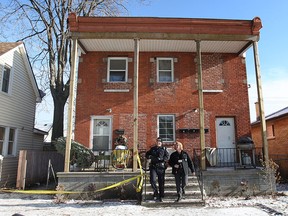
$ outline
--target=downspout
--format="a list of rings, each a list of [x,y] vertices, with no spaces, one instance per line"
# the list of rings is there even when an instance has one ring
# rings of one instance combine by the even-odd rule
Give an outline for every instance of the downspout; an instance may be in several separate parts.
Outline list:
[[[203,88],[202,73],[202,69],[201,50],[200,41],[197,40],[196,42],[197,50],[197,62],[198,80],[198,91],[199,109],[199,113],[200,131],[200,141],[201,159],[201,168],[202,170],[206,170],[205,150],[205,140],[204,121],[204,111],[203,92]]]
[[[133,127],[134,131],[133,136],[133,172],[136,172],[137,170],[137,165],[138,145],[138,85],[139,65],[139,39],[134,39],[134,78],[133,82],[134,96],[133,123]]]
[[[261,125],[261,129],[263,146],[264,156],[264,162],[268,162],[269,161],[268,146],[267,136],[266,123],[264,111],[263,97],[262,92],[261,76],[260,71],[260,64],[258,50],[258,42],[254,41],[253,43],[254,59],[256,76],[257,88],[258,97],[259,109],[259,114]]]
[[[78,42],[77,38],[73,38],[72,41],[72,46],[73,44],[72,50],[72,54],[71,58],[72,58],[70,79],[69,98],[68,110],[67,125],[67,135],[66,142],[65,157],[64,172],[69,172],[70,168],[70,153],[71,149],[72,133],[73,119],[73,115],[74,101],[73,103],[75,93],[74,89],[75,89],[76,68],[76,63],[78,54],[77,53]]]

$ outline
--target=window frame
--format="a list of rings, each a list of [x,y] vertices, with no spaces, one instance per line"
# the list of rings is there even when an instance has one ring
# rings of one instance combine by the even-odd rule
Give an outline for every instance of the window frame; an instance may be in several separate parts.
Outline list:
[[[0,156],[1,155],[5,157],[6,156],[10,157],[12,156],[16,156],[17,140],[18,135],[18,131],[17,128],[12,127],[2,126],[0,125],[1,128],[4,128],[4,139],[0,141],[2,141],[3,142],[2,147],[2,152],[0,152]],[[11,140],[10,139],[10,134],[13,129],[14,131],[13,136]],[[12,142],[12,147],[10,151],[9,147]]]
[[[108,57],[107,66],[107,82],[112,83],[123,83],[128,82],[128,57]],[[126,66],[125,71],[125,80],[123,81],[111,81],[110,79],[111,75],[110,64],[111,64],[111,60],[125,60],[126,64],[124,65]],[[117,70],[111,70],[115,72],[120,71],[120,72],[124,70],[121,69]]]
[[[176,129],[175,115],[173,114],[161,114],[157,115],[157,137],[161,137],[164,143],[165,142],[175,142],[176,140],[175,127]],[[172,140],[165,140],[165,138],[167,139],[168,133],[165,134],[165,136],[167,137],[163,137],[163,134],[160,134],[160,117],[172,117],[173,131],[173,133],[169,135],[172,135],[173,137],[173,139]],[[167,130],[167,128],[163,128],[166,130]]]
[[[160,83],[170,83],[174,82],[174,58],[168,57],[158,57],[157,60],[157,82]],[[171,64],[171,70],[161,70],[159,69],[160,65],[160,63],[159,62],[163,60],[170,60]],[[171,72],[171,81],[160,81],[160,72],[168,72],[171,71],[170,74]]]
[[[108,145],[108,150],[109,152],[112,148],[112,132],[113,120],[112,116],[99,116],[93,115],[92,117],[91,115],[90,130],[90,143],[89,145],[91,150],[95,153],[98,151],[94,151],[93,148],[94,148],[93,143],[94,136],[98,135],[96,134],[98,133],[94,133],[95,131],[94,132],[95,121],[100,120],[109,120],[110,123],[108,131],[109,135],[108,133],[109,138]]]
[[[1,87],[1,92],[5,94],[10,94],[11,85],[12,81],[12,67],[10,65],[6,64],[3,67],[2,72]],[[4,76],[6,71],[9,70],[9,75],[8,80],[6,85],[8,85],[7,90],[5,89],[7,88],[3,89],[4,85],[4,83],[5,79],[4,81],[5,76]]]

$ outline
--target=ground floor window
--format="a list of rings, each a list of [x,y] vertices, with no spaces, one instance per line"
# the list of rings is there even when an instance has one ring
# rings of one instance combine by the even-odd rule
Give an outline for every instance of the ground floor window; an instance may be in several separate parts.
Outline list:
[[[164,142],[171,142],[175,141],[175,116],[173,115],[158,115],[158,137],[161,137]]]
[[[16,130],[15,128],[0,126],[0,154],[4,156],[13,155],[17,154],[16,153]]]

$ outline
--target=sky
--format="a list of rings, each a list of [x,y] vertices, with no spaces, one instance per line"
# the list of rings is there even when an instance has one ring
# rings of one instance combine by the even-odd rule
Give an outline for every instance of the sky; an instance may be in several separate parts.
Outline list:
[[[266,116],[288,106],[288,99],[287,95],[288,89],[288,44],[287,40],[288,30],[288,0],[282,0],[271,1],[265,0],[243,0],[239,1],[223,0],[180,0],[176,1],[168,0],[152,0],[140,5],[137,1],[128,0],[129,4],[127,8],[129,12],[129,16],[144,17],[169,17],[192,18],[205,18],[251,20],[257,16],[261,18],[263,27],[260,31],[260,40],[258,44],[260,63],[260,68],[263,92],[264,104],[264,111]],[[254,104],[257,100],[256,78],[253,51],[252,47],[247,51],[246,58],[246,63],[248,82],[250,84],[249,93],[250,118],[252,122],[256,120],[256,113]],[[53,118],[53,109],[52,102],[48,100],[48,108],[39,108],[35,119],[39,123],[51,123]]]
[[[258,44],[258,49],[260,61],[260,69],[263,92],[264,108],[265,116],[271,114],[288,106],[288,52],[288,42],[287,38],[288,32],[288,0],[282,0],[271,1],[267,0],[243,0],[239,1],[223,0],[180,0],[176,1],[168,0],[151,0],[149,4],[139,6],[131,3],[128,8],[131,16],[166,17],[197,18],[233,19],[240,20],[251,20],[256,16],[261,18],[263,27],[260,31],[260,40]],[[258,100],[257,91],[253,47],[247,51],[246,58],[246,64],[248,83],[251,87],[249,89],[249,101],[251,122],[256,120],[255,102]]]

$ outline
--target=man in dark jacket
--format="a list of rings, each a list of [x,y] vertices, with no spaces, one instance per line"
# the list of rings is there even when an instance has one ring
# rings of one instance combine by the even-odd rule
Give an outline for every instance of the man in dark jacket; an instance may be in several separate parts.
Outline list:
[[[176,151],[172,153],[169,160],[169,164],[172,168],[172,173],[174,174],[175,178],[176,188],[178,197],[176,201],[177,202],[179,202],[182,198],[182,197],[185,193],[185,188],[188,183],[188,175],[190,170],[193,175],[194,172],[193,165],[191,160],[188,154],[184,151],[183,150],[183,144],[177,141],[174,147]]]
[[[158,199],[161,203],[164,196],[164,190],[165,176],[166,162],[167,162],[169,158],[169,154],[166,148],[162,146],[162,139],[158,136],[156,143],[156,145],[152,147],[151,148],[150,150],[146,152],[146,158],[151,160],[149,167],[150,171],[150,183],[153,189],[154,193],[153,195],[155,200]],[[158,190],[156,182],[156,181],[157,176],[158,178],[158,182],[159,192]]]

